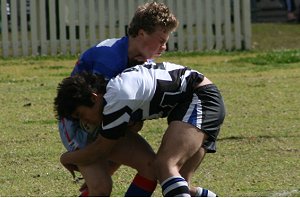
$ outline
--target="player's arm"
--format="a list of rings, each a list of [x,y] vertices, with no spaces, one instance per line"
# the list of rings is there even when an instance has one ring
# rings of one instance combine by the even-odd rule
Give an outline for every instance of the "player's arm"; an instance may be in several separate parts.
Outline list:
[[[143,125],[144,122],[142,121],[137,121],[133,122],[135,121],[131,121],[128,123],[127,130],[128,131],[137,133],[142,129]]]
[[[98,160],[100,158],[107,158],[115,144],[116,144],[117,140],[109,139],[99,135],[97,139],[93,142],[84,148],[82,149],[71,152],[64,153],[61,157],[60,160],[62,164],[67,166],[69,164],[77,165],[81,165],[82,166],[91,164]]]

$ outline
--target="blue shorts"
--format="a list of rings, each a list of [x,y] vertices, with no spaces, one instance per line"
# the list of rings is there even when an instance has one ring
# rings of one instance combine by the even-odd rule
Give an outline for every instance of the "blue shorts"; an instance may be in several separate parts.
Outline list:
[[[206,149],[208,153],[212,153],[216,152],[216,140],[225,117],[225,108],[223,100],[221,94],[217,88],[214,84],[210,84],[200,87],[196,88],[192,98],[188,99],[183,103],[178,104],[170,113],[168,117],[168,124],[172,121],[182,121],[193,125],[199,129],[203,132],[208,135],[208,139],[204,143],[202,146]]]
[[[61,140],[63,144],[68,151],[72,151],[83,148],[88,144],[96,139],[97,135],[99,135],[95,132],[93,133],[89,133],[85,130],[81,126],[79,121],[75,120],[69,120],[65,118],[61,118],[58,124]]]

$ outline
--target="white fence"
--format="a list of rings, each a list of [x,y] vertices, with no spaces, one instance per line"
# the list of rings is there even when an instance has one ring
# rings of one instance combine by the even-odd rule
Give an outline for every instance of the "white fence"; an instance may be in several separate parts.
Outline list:
[[[110,38],[120,37],[126,34],[126,28],[137,6],[148,0],[0,0],[1,6],[1,37],[0,44],[3,57],[14,56],[26,56],[68,54],[78,54],[103,39]],[[250,0],[160,0],[170,7],[180,22],[177,31],[172,34],[168,43],[168,51],[179,51],[210,50],[215,49],[219,50],[250,49],[251,43]]]

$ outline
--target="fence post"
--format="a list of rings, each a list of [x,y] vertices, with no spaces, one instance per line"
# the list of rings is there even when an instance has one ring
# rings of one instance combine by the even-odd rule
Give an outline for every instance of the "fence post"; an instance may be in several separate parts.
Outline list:
[[[243,40],[244,44],[243,49],[247,49],[247,50],[251,49],[251,9],[250,0],[242,0],[242,20],[243,20],[242,24]]]
[[[226,0],[224,2],[224,16],[225,20],[224,22],[225,34],[224,32],[225,40],[225,49],[227,50],[231,50],[233,48],[232,43],[232,35],[231,14],[231,10],[230,1]]]
[[[9,56],[9,46],[8,31],[9,27],[8,26],[7,13],[6,0],[1,0],[1,28],[2,42],[1,40],[2,48],[2,56],[5,57]]]
[[[58,0],[59,6],[59,35],[60,49],[60,53],[62,54],[66,54],[67,52],[67,48],[66,31],[66,11],[65,13],[66,5],[66,1],[64,1]]]
[[[57,53],[57,28],[56,19],[57,15],[56,8],[56,0],[48,0],[49,8],[49,25],[50,31],[49,29],[50,34],[49,36],[51,52],[51,55],[56,55]]]
[[[36,1],[38,0],[31,0],[30,5],[30,31],[31,49],[31,54],[35,56],[36,55],[38,55],[38,41],[37,24],[37,5]]]
[[[241,49],[241,23],[240,6],[240,0],[234,0],[233,0],[234,14],[234,31],[235,45],[235,49]],[[242,1],[244,0],[241,0]]]

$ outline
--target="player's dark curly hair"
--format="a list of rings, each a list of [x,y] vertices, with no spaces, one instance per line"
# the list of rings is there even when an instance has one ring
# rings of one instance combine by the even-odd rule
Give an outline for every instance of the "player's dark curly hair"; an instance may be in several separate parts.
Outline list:
[[[102,75],[94,74],[84,72],[64,79],[59,84],[57,88],[57,95],[54,100],[54,110],[56,118],[59,119],[63,117],[70,119],[72,119],[71,115],[75,111],[77,107],[82,105],[90,107],[94,105],[94,102],[90,99],[93,93],[103,94],[106,92],[106,88],[107,82]]]
[[[171,32],[177,28],[179,22],[178,21],[175,16],[165,4],[156,2],[150,2],[152,3],[147,3],[138,7],[130,23],[128,30],[128,35],[134,37],[138,36],[138,32],[141,28],[142,29],[148,33],[149,34],[150,34],[156,31],[157,27],[159,27],[163,29],[163,31],[167,32]]]

